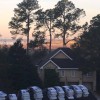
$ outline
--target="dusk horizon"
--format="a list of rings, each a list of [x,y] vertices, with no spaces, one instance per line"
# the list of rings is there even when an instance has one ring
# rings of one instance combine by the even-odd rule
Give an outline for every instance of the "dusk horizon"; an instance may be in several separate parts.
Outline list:
[[[12,0],[7,1],[5,0],[1,0],[0,13],[1,11],[1,19],[0,17],[1,21],[0,26],[1,27],[0,31],[0,35],[2,35],[2,37],[7,38],[11,38],[12,36],[10,32],[10,30],[8,24],[11,19],[12,16],[13,18],[14,12],[13,13],[14,8],[16,8],[18,3],[19,3],[23,0],[16,0],[18,1]],[[97,2],[89,0],[88,1],[86,0],[69,0],[72,1],[74,3],[77,8],[84,9],[85,12],[86,10],[86,16],[82,18],[83,19],[79,21],[82,23],[85,23],[87,21],[89,22],[92,18],[93,17],[97,15],[98,13],[99,15],[99,10],[100,8],[98,4],[100,4],[100,1],[95,1]],[[53,6],[60,0],[55,0],[51,2],[50,0],[46,1],[48,0],[39,0],[39,3],[41,7],[42,8],[47,9],[55,7]]]

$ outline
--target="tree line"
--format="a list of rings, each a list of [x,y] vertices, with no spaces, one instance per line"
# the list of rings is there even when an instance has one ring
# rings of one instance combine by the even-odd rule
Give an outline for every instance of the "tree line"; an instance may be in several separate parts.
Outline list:
[[[66,0],[62,0],[57,3],[54,8],[45,10],[45,11],[39,5],[37,0],[24,0],[16,6],[18,7],[14,9],[14,15],[9,23],[9,28],[13,29],[10,31],[12,35],[18,35],[18,34],[22,35],[26,35],[27,39],[27,52],[28,52],[30,40],[29,42],[29,34],[31,34],[33,35],[33,39],[35,36],[36,38],[31,41],[31,45],[37,42],[37,40],[40,44],[44,44],[45,42],[46,36],[49,32],[49,49],[51,52],[52,39],[53,35],[55,37],[61,37],[63,40],[63,46],[65,46],[67,42],[67,40],[66,39],[71,35],[76,33],[82,27],[78,25],[78,22],[81,17],[85,15],[85,11],[82,9],[76,8],[74,4],[70,1]],[[36,36],[38,36],[40,37],[38,40]],[[31,33],[31,29],[33,28],[34,26],[34,28]],[[56,33],[56,30],[58,30],[60,31]]]
[[[100,93],[100,42],[99,44],[100,40],[100,14],[99,14],[95,16],[90,20],[90,24],[86,23],[84,27],[85,27],[85,31],[84,29],[83,33],[79,38],[77,42],[77,43],[74,44],[72,48],[74,49],[74,51],[88,62],[88,66],[87,64],[86,67],[81,69],[82,70],[84,70],[84,72],[92,71],[96,70],[97,76],[96,74],[97,78],[96,76],[97,81],[96,79],[97,85],[97,91],[99,91]]]
[[[0,90],[8,92],[8,93],[17,92],[18,90],[26,88],[30,86],[35,85],[42,87],[42,83],[41,80],[38,75],[37,68],[35,65],[35,64],[32,63],[31,59],[32,58],[28,56],[30,55],[26,55],[26,49],[23,48],[23,44],[22,44],[20,39],[19,39],[10,47],[9,47],[6,45],[4,45],[4,46],[0,48]],[[35,56],[36,59],[39,56]],[[35,52],[34,56],[36,54]]]
[[[10,93],[15,92],[13,93],[17,93],[20,89],[26,89],[31,86],[38,86],[42,88],[44,88],[50,86],[58,85],[59,83],[59,77],[55,70],[53,70],[53,73],[49,72],[49,75],[47,72],[46,78],[44,84],[42,81],[39,76],[38,71],[38,67],[35,65],[38,64],[41,60],[41,59],[47,55],[48,53],[48,49],[45,48],[45,47],[41,49],[41,48],[34,50],[34,53],[30,55],[28,55],[26,54],[26,50],[23,46],[22,42],[21,41],[23,40],[19,39],[10,47],[6,46],[8,45],[3,45],[0,49],[0,90]],[[52,79],[49,79],[50,78]]]

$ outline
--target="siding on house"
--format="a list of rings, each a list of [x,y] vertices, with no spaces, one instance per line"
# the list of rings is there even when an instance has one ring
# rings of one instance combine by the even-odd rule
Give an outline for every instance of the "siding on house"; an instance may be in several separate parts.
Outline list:
[[[68,51],[67,48],[63,48],[62,50],[60,49],[59,48],[57,52],[57,49],[56,52],[52,53],[54,54],[48,57],[50,58],[46,59],[46,63],[45,60],[42,64],[41,63],[39,68],[38,70],[40,77],[44,83],[44,79],[45,75],[44,77],[45,73],[44,75],[45,71],[43,70],[48,69],[55,69],[57,73],[58,72],[59,74],[60,82],[64,84],[64,85],[73,84],[84,84],[88,87],[94,91],[96,90],[96,71],[92,72],[92,76],[90,76],[82,75],[82,72],[78,70],[79,69],[77,68],[82,66],[77,64],[79,63],[74,63],[74,61],[72,57],[70,57],[73,56],[74,57],[68,48]],[[69,54],[66,54],[67,50]],[[70,56],[68,55],[72,55]]]
[[[58,54],[53,57],[54,58],[59,58],[57,59],[62,58],[68,58],[65,54],[60,51]]]

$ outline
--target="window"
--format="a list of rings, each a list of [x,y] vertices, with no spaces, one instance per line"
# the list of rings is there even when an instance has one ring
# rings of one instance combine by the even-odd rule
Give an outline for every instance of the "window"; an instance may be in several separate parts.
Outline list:
[[[88,77],[92,77],[93,73],[91,72],[89,72],[85,75]]]
[[[63,77],[65,76],[65,71],[63,70],[60,71],[60,76]]]
[[[76,76],[76,72],[75,71],[71,71],[71,77],[75,77]]]

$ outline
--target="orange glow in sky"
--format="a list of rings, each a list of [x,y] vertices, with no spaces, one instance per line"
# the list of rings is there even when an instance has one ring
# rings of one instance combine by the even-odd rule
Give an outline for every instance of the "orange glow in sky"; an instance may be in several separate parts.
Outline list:
[[[11,19],[12,16],[13,18],[14,11],[13,13],[14,8],[18,7],[16,5],[22,1],[23,0],[0,0],[0,33],[2,36],[2,38],[9,38],[11,37],[9,28],[7,27],[9,27],[8,24]],[[82,18],[82,21],[80,22],[85,23],[86,21],[90,21],[88,20],[92,19],[93,16],[95,16],[100,13],[100,0],[69,0],[72,1],[75,5],[75,6],[81,9],[84,9],[86,12],[86,17]],[[38,0],[40,5],[41,5],[41,7],[45,9],[54,7],[54,5],[60,0]]]

